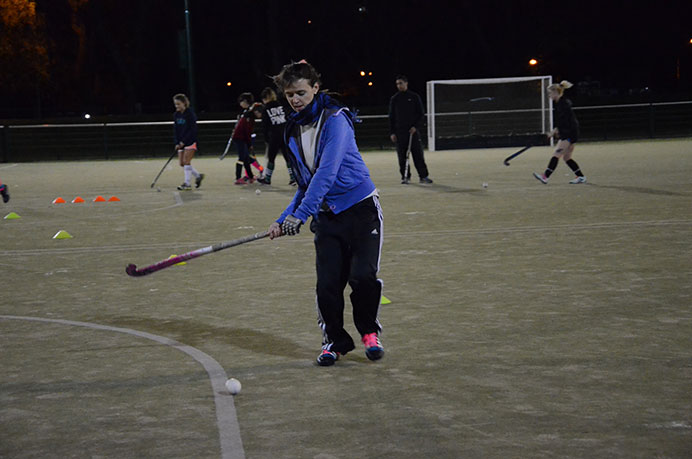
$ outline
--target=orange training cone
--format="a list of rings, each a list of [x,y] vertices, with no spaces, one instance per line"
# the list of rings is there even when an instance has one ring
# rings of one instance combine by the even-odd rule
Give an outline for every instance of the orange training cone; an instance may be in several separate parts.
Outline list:
[[[72,200],[72,203],[81,203],[85,202],[84,199],[79,196],[78,196]]]
[[[53,204],[66,203],[66,201],[61,197],[57,197],[56,199],[52,201]]]
[[[104,197],[99,195],[100,196],[98,196],[92,201],[95,202],[104,202],[106,201]]]
[[[119,197],[113,196],[108,199],[109,202],[113,202],[120,201]]]

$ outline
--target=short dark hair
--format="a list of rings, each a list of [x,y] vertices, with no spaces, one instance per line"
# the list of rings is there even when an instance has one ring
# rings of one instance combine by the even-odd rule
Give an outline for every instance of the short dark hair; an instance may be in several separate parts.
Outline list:
[[[407,76],[402,74],[397,74],[395,78],[395,82],[397,80],[401,80],[408,83],[408,78]]]
[[[242,100],[246,101],[250,105],[254,103],[254,98],[253,94],[249,92],[246,92],[239,95],[237,100],[239,104]]]
[[[321,86],[321,76],[312,65],[304,61],[293,62],[284,66],[278,75],[273,76],[274,82],[282,93],[286,87],[301,79],[307,80],[312,87],[317,83]]]

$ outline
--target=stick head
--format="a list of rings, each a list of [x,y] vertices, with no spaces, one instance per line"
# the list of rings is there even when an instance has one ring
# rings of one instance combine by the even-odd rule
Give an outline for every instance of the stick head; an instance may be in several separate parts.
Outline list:
[[[129,276],[138,277],[144,275],[144,273],[139,273],[137,272],[137,268],[135,264],[129,264],[126,268],[126,272]]]
[[[503,160],[503,164],[506,166],[509,166],[510,165],[509,161],[505,160],[504,162]]]

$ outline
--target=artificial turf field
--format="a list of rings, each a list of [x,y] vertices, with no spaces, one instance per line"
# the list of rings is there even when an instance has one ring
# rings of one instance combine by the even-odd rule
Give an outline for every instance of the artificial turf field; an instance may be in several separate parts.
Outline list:
[[[11,202],[0,206],[2,217],[13,210],[21,219],[0,219],[0,458],[50,457],[445,458],[573,457],[577,458],[689,458],[692,450],[692,140],[579,143],[574,154],[590,182],[571,186],[569,170],[562,162],[546,187],[530,175],[545,168],[551,149],[536,146],[505,167],[501,161],[516,148],[426,153],[434,185],[400,185],[394,152],[366,152],[364,156],[380,194],[385,220],[381,273],[388,303],[379,310],[386,356],[380,362],[367,361],[360,346],[328,369],[314,365],[322,337],[316,323],[314,249],[307,226],[298,236],[251,242],[137,279],[125,275],[126,264],[147,265],[176,254],[265,230],[292,198],[284,164],[278,162],[273,186],[233,186],[235,161],[200,157],[192,163],[207,176],[199,190],[177,193],[183,170],[173,166],[159,179],[160,193],[148,187],[165,160],[0,164],[0,178],[10,186]],[[235,398],[223,392],[225,375],[240,379],[244,390]],[[92,203],[95,196],[118,196],[119,202]],[[51,238],[62,229],[74,238],[58,240]],[[355,335],[347,301],[346,328]],[[51,204],[60,195],[67,204]],[[80,195],[86,203],[69,203]]]

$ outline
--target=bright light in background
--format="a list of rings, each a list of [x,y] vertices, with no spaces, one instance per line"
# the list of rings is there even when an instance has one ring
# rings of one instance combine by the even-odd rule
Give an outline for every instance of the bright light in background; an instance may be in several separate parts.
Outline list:
[[[535,59],[530,59],[529,61],[529,65],[533,66],[537,65],[538,61]]]
[[[227,88],[228,87],[232,86],[232,84],[229,80],[226,84]]]
[[[86,119],[90,119],[91,117],[91,115],[87,113],[85,115],[84,113],[84,118]]]
[[[373,86],[373,82],[371,80],[369,83],[368,81],[368,86]]]
[[[362,71],[360,71],[360,76],[364,77],[365,75],[365,71],[360,70]]]
[[[373,73],[372,72],[368,72],[368,75],[371,76],[372,76]]]
[[[312,24],[312,21],[310,20],[307,21],[308,24]]]

